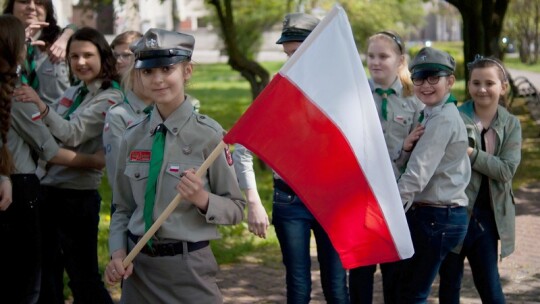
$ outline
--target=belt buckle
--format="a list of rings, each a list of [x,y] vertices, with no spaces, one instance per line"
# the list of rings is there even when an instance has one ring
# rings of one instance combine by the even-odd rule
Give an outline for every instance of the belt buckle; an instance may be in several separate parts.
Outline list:
[[[176,243],[167,243],[165,244],[160,244],[159,247],[159,255],[164,256],[172,256],[176,255],[175,244]]]

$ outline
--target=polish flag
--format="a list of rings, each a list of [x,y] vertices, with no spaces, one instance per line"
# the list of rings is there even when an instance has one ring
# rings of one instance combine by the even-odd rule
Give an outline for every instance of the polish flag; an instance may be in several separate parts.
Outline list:
[[[394,261],[411,257],[414,251],[403,208],[371,91],[353,37],[346,13],[337,5],[321,22],[227,134],[223,140],[227,143],[241,143],[272,167],[299,196],[328,234],[341,259],[344,267],[348,269],[371,264]]]

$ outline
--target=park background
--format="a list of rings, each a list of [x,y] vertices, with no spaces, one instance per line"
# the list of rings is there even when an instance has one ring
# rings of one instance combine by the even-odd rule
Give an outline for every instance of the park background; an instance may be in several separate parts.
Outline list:
[[[126,29],[143,31],[151,27],[174,29],[194,35],[196,39],[194,55],[195,71],[186,91],[201,101],[200,113],[207,114],[229,129],[278,70],[286,59],[279,45],[274,44],[280,33],[282,17],[288,12],[304,11],[322,18],[337,1],[267,0],[218,0],[214,1],[192,0],[114,0],[53,0],[60,24],[74,23],[80,26],[92,26],[103,32],[109,40]],[[408,54],[412,57],[422,46],[431,46],[446,50],[455,57],[458,64],[457,75],[459,80],[453,90],[459,101],[467,99],[465,65],[474,54],[493,55],[504,60],[505,64],[514,71],[540,72],[538,64],[540,0],[487,1],[473,0],[454,1],[390,0],[350,0],[340,2],[348,13],[361,57],[365,49],[365,41],[370,34],[385,29],[392,29],[400,33],[406,42]],[[251,264],[283,272],[278,242],[271,226],[267,239],[260,239],[249,234],[246,222],[239,225],[219,228],[224,238],[211,242],[220,266]],[[530,109],[538,104],[537,95],[521,97],[517,87],[513,93],[516,98],[510,110],[519,117],[523,127],[523,160],[514,180],[515,191],[539,181],[540,173],[539,128]],[[100,225],[99,244],[100,267],[102,271],[109,259],[107,244],[110,213],[111,193],[105,175],[100,190],[103,200]],[[259,193],[270,218],[272,199],[272,172],[258,160],[255,165]],[[119,297],[118,286],[110,289],[115,299]],[[258,268],[248,275],[257,281]],[[535,89],[538,85],[532,77],[529,82]],[[66,287],[66,298],[71,294]],[[284,279],[281,283],[284,292]]]

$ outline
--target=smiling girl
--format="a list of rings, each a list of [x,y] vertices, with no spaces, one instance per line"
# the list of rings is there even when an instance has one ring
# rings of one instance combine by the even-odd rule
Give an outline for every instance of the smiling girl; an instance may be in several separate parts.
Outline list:
[[[223,130],[219,124],[210,118],[194,111],[185,94],[185,83],[191,78],[193,69],[191,58],[195,41],[193,36],[159,29],[149,29],[135,48],[135,67],[140,78],[134,86],[141,86],[156,106],[142,121],[129,126],[121,142],[115,177],[113,202],[116,207],[111,220],[109,241],[111,260],[106,269],[106,281],[112,285],[123,280],[121,303],[222,303],[222,297],[216,282],[217,264],[209,245],[209,240],[219,238],[217,224],[236,224],[242,220],[244,204],[232,164],[223,152],[200,179],[194,171],[200,166],[223,138]],[[179,192],[182,200],[151,240],[127,267],[123,267],[123,259]]]
[[[44,266],[41,298],[47,303],[57,303],[63,299],[62,260],[70,280],[69,284],[76,302],[87,303],[113,303],[100,278],[97,265],[97,236],[101,198],[97,190],[100,184],[102,171],[89,169],[83,170],[51,165],[42,180],[44,200],[41,210],[42,216],[44,251],[43,262]],[[75,33],[68,42],[67,50],[71,76],[80,80],[79,84],[71,87],[65,92],[55,111],[49,110],[49,105],[45,104],[29,86],[23,86],[15,91],[15,98],[20,101],[35,103],[40,111],[42,119],[52,133],[64,146],[78,152],[93,153],[102,149],[102,132],[106,113],[110,106],[123,101],[123,93],[118,89],[114,55],[103,35],[94,29],[82,28]]]
[[[420,112],[424,106],[413,94],[413,85],[411,81],[405,54],[405,46],[399,35],[392,31],[382,31],[368,38],[367,64],[371,77],[369,81],[375,103],[377,108],[387,147],[391,160],[399,159],[400,154],[410,152],[413,144],[422,134],[423,128],[419,122]],[[351,303],[372,303],[374,274],[376,270],[376,265],[367,266],[351,269],[349,275],[349,287]],[[399,271],[399,262],[379,264],[383,277],[383,290],[385,303],[396,303],[398,299],[398,286],[399,280],[394,280]],[[392,162],[396,179],[404,169],[402,164]]]
[[[458,108],[469,132],[470,145],[467,151],[472,168],[471,180],[465,191],[469,199],[469,225],[465,239],[456,253],[450,253],[441,266],[440,275],[441,279],[439,295],[440,303],[459,303],[460,291],[464,268],[464,259],[467,258],[472,271],[474,282],[483,303],[505,303],[498,270],[498,242],[501,242],[500,255],[501,259],[508,256],[515,250],[515,207],[512,190],[512,179],[521,160],[521,128],[518,118],[506,111],[506,94],[509,86],[507,73],[499,59],[478,57],[473,62],[468,64],[470,78],[468,86],[471,99]]]

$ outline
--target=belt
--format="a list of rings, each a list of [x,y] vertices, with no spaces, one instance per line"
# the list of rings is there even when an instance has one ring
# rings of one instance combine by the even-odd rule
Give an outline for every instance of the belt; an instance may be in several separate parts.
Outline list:
[[[146,245],[142,248],[140,252],[147,255],[151,257],[166,256],[172,256],[176,255],[183,254],[183,245],[184,241],[180,241],[174,243],[154,244],[150,247]],[[197,242],[187,242],[187,251],[190,252],[198,250],[203,248],[209,245],[209,241],[201,241]],[[128,237],[135,243],[139,242],[140,237],[131,233],[132,232],[128,231]]]
[[[424,207],[443,208],[453,208],[464,207],[456,203],[448,204],[442,204],[423,202],[415,202],[411,205],[414,207]]]
[[[274,178],[274,188],[286,193],[292,195],[296,196],[296,194],[289,185],[285,183],[282,179],[278,179]]]

